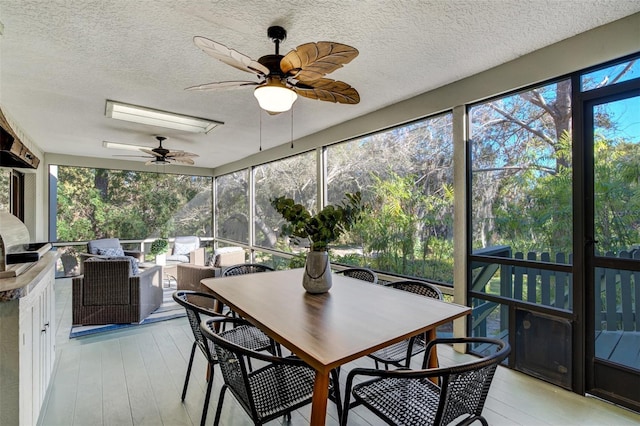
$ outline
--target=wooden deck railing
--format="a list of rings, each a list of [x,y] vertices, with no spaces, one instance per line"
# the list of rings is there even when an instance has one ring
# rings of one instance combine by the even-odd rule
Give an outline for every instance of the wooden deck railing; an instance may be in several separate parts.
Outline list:
[[[573,277],[571,273],[532,267],[517,266],[483,262],[472,264],[474,278],[472,284],[473,290],[489,293],[502,297],[569,311],[573,309],[572,303],[573,295]],[[601,296],[595,298],[595,312],[599,313],[600,321],[596,321],[596,330],[621,331],[640,331],[640,272],[599,268],[595,270],[595,293]],[[569,265],[573,263],[572,254],[557,253],[553,258],[549,253],[525,252],[512,253],[509,246],[497,246],[484,249],[475,253],[517,259]],[[474,307],[474,327],[487,326],[482,324],[500,305],[483,301]],[[616,253],[606,252],[605,256],[640,260],[640,248]],[[502,319],[507,320],[502,312]]]

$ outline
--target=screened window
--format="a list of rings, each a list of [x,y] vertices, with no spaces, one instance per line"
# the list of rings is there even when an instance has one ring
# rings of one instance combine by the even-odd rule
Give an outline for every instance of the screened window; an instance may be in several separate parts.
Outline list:
[[[285,251],[290,251],[296,248],[290,246],[285,235],[280,235],[280,229],[284,221],[281,215],[277,213],[270,203],[271,199],[284,196],[304,205],[311,211],[317,211],[317,166],[316,155],[313,151],[254,167],[255,211],[254,231],[255,235],[255,244],[263,247],[274,248]]]
[[[185,235],[211,236],[212,188],[212,177],[167,174],[62,166],[51,166],[51,175],[57,177],[55,193],[57,193],[56,236],[58,241],[80,241],[108,237],[117,237],[124,240],[133,239],[143,239],[162,236],[169,237]]]
[[[222,238],[243,243],[249,243],[249,190],[248,169],[244,169],[236,172],[220,176],[216,178],[216,236]]]
[[[362,191],[364,200],[372,207],[352,232],[335,250],[331,260],[354,265],[365,265],[377,270],[397,274],[428,278],[444,282],[453,283],[453,161],[452,114],[444,114],[354,140],[327,147],[327,193],[329,203],[339,203],[344,197],[345,192]]]
[[[581,76],[581,89],[583,92],[631,80],[636,78],[640,78],[640,63],[637,58],[632,60],[609,66],[587,73]]]
[[[571,126],[571,85],[568,79],[559,82],[519,93],[474,106],[469,110],[471,139],[470,148],[471,152],[472,244],[474,251],[482,250],[486,255],[505,246],[513,253],[527,253],[524,258],[542,260],[543,254],[552,262],[564,263],[555,259],[568,259],[572,246],[572,149]]]

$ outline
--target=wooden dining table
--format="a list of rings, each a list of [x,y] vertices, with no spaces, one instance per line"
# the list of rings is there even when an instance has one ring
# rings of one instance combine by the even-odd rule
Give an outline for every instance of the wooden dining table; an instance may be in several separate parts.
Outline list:
[[[302,286],[303,269],[287,270],[218,278],[203,279],[201,283],[210,289],[218,299],[299,357],[316,370],[311,413],[311,426],[325,425],[330,371],[335,368],[389,345],[418,334],[426,332],[430,338],[435,338],[436,327],[470,313],[470,308],[429,298],[336,274],[332,276],[333,285],[329,292],[321,294],[308,294]]]

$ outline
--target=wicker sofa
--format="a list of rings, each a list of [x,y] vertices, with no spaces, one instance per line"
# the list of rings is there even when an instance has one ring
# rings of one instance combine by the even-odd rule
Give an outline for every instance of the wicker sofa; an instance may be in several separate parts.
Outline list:
[[[77,325],[97,325],[117,323],[131,323],[140,322],[161,305],[163,300],[162,279],[162,266],[153,266],[143,269],[136,275],[131,274],[131,261],[127,258],[112,258],[95,257],[84,260],[84,275],[72,279],[72,324]]]

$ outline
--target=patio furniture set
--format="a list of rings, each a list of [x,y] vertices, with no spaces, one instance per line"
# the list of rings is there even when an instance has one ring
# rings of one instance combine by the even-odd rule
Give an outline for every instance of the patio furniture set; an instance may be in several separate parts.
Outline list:
[[[292,411],[311,403],[311,425],[324,425],[328,400],[335,402],[341,426],[346,425],[350,409],[362,405],[389,424],[447,424],[454,420],[461,424],[469,424],[477,420],[486,426],[482,411],[496,367],[509,353],[510,347],[503,341],[485,338],[436,339],[436,327],[470,313],[468,307],[443,302],[440,290],[432,284],[421,281],[404,281],[378,286],[377,274],[366,268],[350,268],[336,273],[331,293],[307,295],[301,285],[302,269],[276,271],[265,265],[244,263],[246,253],[240,248],[223,248],[214,253],[209,266],[186,258],[176,265],[177,290],[172,298],[185,308],[194,338],[181,397],[185,400],[197,347],[208,362],[207,386],[201,420],[205,424],[213,383],[214,366],[219,365],[224,381],[218,400],[214,425],[219,423],[226,390],[232,394],[255,424],[262,424],[282,416],[290,417]],[[73,324],[84,324],[140,322],[162,303],[162,265],[147,265],[136,272],[139,257],[136,252],[124,252],[116,238],[105,241],[90,242],[82,263],[83,275],[73,279]],[[485,356],[469,363],[447,367],[438,367],[436,346],[453,343],[485,346]],[[340,366],[367,355],[375,362],[375,368],[354,368],[347,374],[344,398],[340,393]],[[410,369],[411,358],[424,352],[421,369]],[[282,356],[282,346],[289,350],[290,356]],[[412,394],[409,402],[403,395]]]
[[[173,295],[187,310],[198,313],[191,321],[195,342],[201,349],[209,362],[208,387],[201,423],[205,424],[214,366],[219,365],[224,381],[218,400],[214,425],[218,425],[226,391],[232,394],[255,424],[262,424],[282,416],[290,418],[291,412],[304,405],[312,403],[311,425],[325,425],[327,400],[335,402],[341,426],[346,425],[349,411],[360,404],[389,424],[447,424],[454,420],[467,425],[477,420],[486,425],[482,411],[495,370],[511,351],[508,344],[499,340],[482,338],[436,339],[435,327],[470,313],[468,307],[442,302],[440,290],[426,282],[412,281],[388,286],[370,285],[378,280],[373,272],[360,267],[336,274],[331,292],[319,295],[306,294],[300,285],[302,269],[277,271],[245,265],[222,277],[201,280],[208,293],[180,289]],[[486,355],[473,362],[449,367],[438,367],[436,346],[455,343],[484,346]],[[340,366],[366,355],[385,364],[385,370],[356,368],[347,375],[344,401],[341,396],[339,382]],[[421,352],[425,353],[421,369],[409,369],[410,357]],[[399,346],[404,357],[388,358],[386,348]],[[196,296],[209,300],[206,309],[194,303]],[[292,354],[284,358],[276,348],[286,347]],[[222,315],[224,306],[241,317]],[[189,366],[182,396],[184,402],[190,371]],[[248,338],[239,338],[237,333],[246,333],[247,329],[252,330]],[[387,370],[389,364],[403,366],[395,370]],[[258,361],[261,368],[253,370]],[[416,398],[405,398],[409,393]]]
[[[163,286],[171,280],[177,280],[179,288],[195,289],[201,278],[217,276],[224,266],[244,262],[244,252],[241,248],[221,249],[214,254],[218,267],[205,266],[205,249],[200,246],[200,239],[195,236],[175,237],[171,253],[166,256],[166,265],[158,265],[144,261],[142,252],[135,250],[124,250],[118,238],[92,240],[88,242],[86,252],[80,254],[80,275],[72,279],[73,293],[72,324],[77,325],[96,325],[141,322],[163,303]]]

